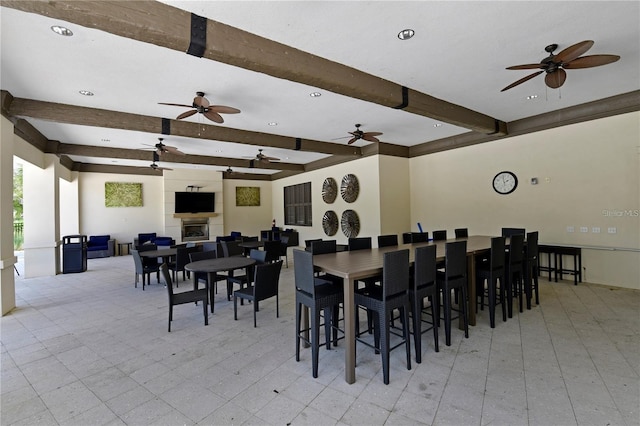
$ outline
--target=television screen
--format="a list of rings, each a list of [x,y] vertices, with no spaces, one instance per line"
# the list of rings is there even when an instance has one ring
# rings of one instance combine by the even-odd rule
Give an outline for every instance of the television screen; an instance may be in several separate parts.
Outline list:
[[[175,213],[192,213],[215,212],[215,193],[211,192],[175,192]]]

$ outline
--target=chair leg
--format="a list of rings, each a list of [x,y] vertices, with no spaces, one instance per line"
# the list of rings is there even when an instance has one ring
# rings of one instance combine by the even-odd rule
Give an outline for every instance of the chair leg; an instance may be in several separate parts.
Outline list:
[[[204,323],[206,327],[208,324],[208,315],[207,302],[206,297],[203,301],[203,305]]]
[[[496,279],[492,276],[487,280],[488,288],[488,301],[490,321],[490,327],[495,329],[495,317],[496,295]],[[467,305],[464,302],[463,305]]]
[[[297,302],[296,303],[296,362],[299,362],[300,358],[300,342],[301,338],[300,334],[301,332],[300,328],[301,318],[301,303]]]
[[[440,317],[439,308],[439,294],[436,290],[436,294],[431,297],[431,308],[434,339],[435,352],[439,352],[439,337],[438,333],[439,323],[439,315]]]
[[[503,322],[506,322],[507,318],[506,296],[505,291],[506,293],[504,276],[500,276],[499,278],[500,282],[500,300],[502,311]]]
[[[234,309],[234,320],[237,320],[237,297],[234,293],[233,299]]]
[[[254,300],[253,306],[253,310],[254,328],[258,327],[257,326],[257,317],[256,319],[258,309],[257,308],[258,305],[257,300]]]
[[[171,303],[169,306],[169,310],[168,327],[168,332],[172,331],[171,330],[171,324],[172,318],[173,306]]]
[[[404,319],[403,323],[403,334],[405,341],[406,351],[407,365],[407,369],[410,370],[411,368],[411,359],[410,352],[411,338],[409,328],[409,307],[407,303],[406,305],[401,308],[401,311]]]
[[[329,350],[331,346],[331,320],[330,322],[332,311],[331,307],[327,307],[323,310],[324,314],[324,318],[325,336],[325,343],[327,350]]]
[[[469,323],[468,306],[466,302],[467,298],[467,290],[466,285],[463,285],[461,289],[462,289],[462,313],[464,321],[465,337],[466,338],[470,337],[469,336]]]
[[[390,320],[388,312],[376,312],[377,321],[375,329],[378,334],[382,334],[379,339],[379,345],[375,347],[379,347],[382,358],[383,372],[383,378],[384,384],[389,384],[389,366],[390,352],[389,348],[390,330],[389,324]]]
[[[413,308],[412,312],[413,322],[413,327],[414,343],[416,359],[416,363],[421,364],[421,329],[422,301],[415,296],[414,295],[412,302]]]
[[[443,299],[444,315],[445,337],[445,343],[447,346],[451,346],[451,290],[443,287]]]
[[[319,333],[320,313],[319,309],[313,309],[313,315],[311,315],[311,332],[312,340],[311,344],[312,356],[312,374],[314,378],[318,377],[319,346]]]
[[[138,273],[135,273],[134,288],[137,288],[137,285],[139,277]]]

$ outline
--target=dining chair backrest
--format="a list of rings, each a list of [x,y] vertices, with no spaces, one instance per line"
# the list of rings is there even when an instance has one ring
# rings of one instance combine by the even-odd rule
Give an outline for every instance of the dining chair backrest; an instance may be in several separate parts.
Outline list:
[[[382,247],[397,246],[398,244],[398,238],[397,234],[391,234],[387,235],[381,235],[377,237],[378,243],[378,247]]]
[[[278,295],[278,289],[280,273],[283,261],[280,260],[272,263],[263,263],[255,265],[254,286],[254,296],[256,301],[263,300]]]
[[[505,268],[505,237],[493,237],[491,239],[490,266],[491,270],[497,271]]]
[[[313,254],[310,252],[297,249],[293,249],[294,261],[294,276],[296,288],[303,292],[313,296],[315,293],[315,285],[313,261]],[[315,243],[311,246],[315,245]]]
[[[526,248],[527,258],[529,261],[533,261],[537,260],[538,256],[538,231],[534,231],[526,234]]]
[[[415,250],[414,269],[414,292],[423,287],[435,284],[436,280],[437,267],[436,264],[436,245],[429,245],[416,248]]]
[[[136,246],[136,250],[137,250],[140,252],[155,250],[159,249],[157,248],[159,247],[155,244],[150,243],[148,244],[143,244]]]
[[[224,257],[243,256],[244,252],[243,248],[239,246],[240,242],[238,241],[224,241],[220,241],[222,248]]]
[[[190,261],[193,262],[201,260],[216,259],[217,255],[216,251],[211,250],[209,251],[204,251],[200,252],[198,251],[189,253]]]
[[[526,228],[502,228],[502,236],[507,237],[511,237],[511,236],[519,234],[525,236],[526,232]]]
[[[311,254],[318,254],[335,253],[337,250],[337,245],[336,240],[322,240],[318,241],[313,241],[311,244]]]
[[[433,240],[436,241],[443,241],[447,239],[447,231],[445,230],[435,230],[437,231],[433,231],[432,236],[433,234]]]
[[[241,241],[244,242],[258,241],[258,236],[241,236]]]
[[[445,274],[447,279],[450,280],[466,277],[467,273],[467,264],[466,253],[467,241],[465,240],[447,243],[445,244]]]
[[[409,286],[409,271],[410,267],[409,258],[409,249],[405,249],[384,253],[383,258],[383,279],[382,283],[383,291],[383,298],[388,299],[397,296],[403,293],[407,293]]]
[[[170,305],[172,304],[174,297],[173,287],[171,277],[169,273],[167,264],[165,263],[164,263],[160,265],[160,272],[162,275],[166,285],[168,292]]]
[[[454,230],[455,236],[455,238],[467,238],[468,236],[468,229],[466,228],[457,228]]]
[[[142,260],[138,250],[132,248],[131,253],[132,257],[134,261],[134,263],[135,269],[137,274],[143,274],[144,272],[144,268]]]
[[[509,260],[510,264],[514,265],[518,265],[522,262],[523,258],[524,238],[524,234],[515,234],[510,237],[509,252]]]
[[[416,243],[427,242],[429,237],[428,232],[412,232],[411,235],[411,243]]]
[[[222,249],[220,243],[213,241],[207,241],[202,243],[202,251],[215,251],[218,255],[218,257],[222,257]]]
[[[315,242],[322,241],[322,239],[307,239],[309,240],[305,240],[305,248],[310,251],[312,243]]]
[[[249,258],[256,260],[258,264],[266,263],[267,261],[267,252],[263,250],[255,249],[251,249]]]
[[[190,262],[190,254],[192,253],[199,252],[198,247],[178,247],[176,253],[176,257],[175,270],[183,270],[185,265]]]
[[[348,250],[350,251],[366,249],[372,249],[372,237],[352,237],[348,239]]]
[[[273,240],[271,241],[264,241],[264,251],[266,255],[267,262],[273,262],[279,260],[280,254],[280,248],[281,244],[280,241]]]

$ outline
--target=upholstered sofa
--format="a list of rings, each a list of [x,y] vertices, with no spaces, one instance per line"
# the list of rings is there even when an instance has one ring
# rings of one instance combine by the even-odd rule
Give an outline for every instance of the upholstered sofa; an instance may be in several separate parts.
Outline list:
[[[95,236],[90,236],[87,242],[87,257],[88,259],[114,256],[115,250],[115,239],[113,239],[108,235],[99,235]]]
[[[134,247],[147,243],[151,243],[160,246],[170,246],[175,245],[175,240],[170,237],[157,236],[157,233],[140,233],[137,238],[134,238]]]

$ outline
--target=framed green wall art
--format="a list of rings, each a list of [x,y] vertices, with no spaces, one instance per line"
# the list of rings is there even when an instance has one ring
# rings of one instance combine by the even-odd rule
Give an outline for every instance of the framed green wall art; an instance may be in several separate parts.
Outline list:
[[[142,183],[107,182],[105,182],[105,207],[139,207],[143,206],[142,189]]]
[[[236,206],[260,206],[260,187],[236,187]]]

